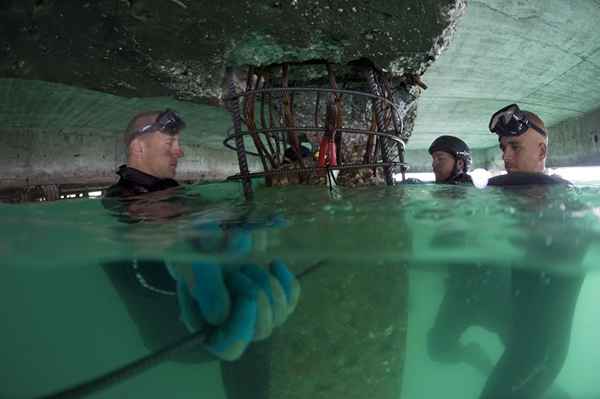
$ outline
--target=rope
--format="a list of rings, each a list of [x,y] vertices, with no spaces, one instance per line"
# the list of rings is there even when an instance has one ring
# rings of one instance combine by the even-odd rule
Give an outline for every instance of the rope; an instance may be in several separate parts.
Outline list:
[[[210,331],[205,329],[189,335],[161,349],[109,372],[84,382],[52,394],[42,396],[37,399],[63,399],[80,398],[129,379],[137,375],[142,373],[168,359],[178,352],[193,348],[203,344],[209,335]],[[297,279],[301,279],[319,269],[326,261],[320,260],[295,276]]]

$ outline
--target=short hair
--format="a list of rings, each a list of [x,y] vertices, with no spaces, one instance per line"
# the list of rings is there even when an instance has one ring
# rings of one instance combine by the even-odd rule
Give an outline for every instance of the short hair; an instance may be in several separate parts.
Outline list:
[[[124,141],[127,151],[130,145],[134,138],[138,137],[138,130],[142,128],[147,125],[150,125],[155,122],[157,117],[161,112],[160,110],[155,110],[153,111],[147,111],[141,112],[137,114],[130,120],[124,133]]]
[[[530,111],[522,110],[522,113],[527,117],[529,121],[537,126],[546,132],[546,138],[548,135],[548,131],[545,127],[545,125],[542,119],[536,114]]]

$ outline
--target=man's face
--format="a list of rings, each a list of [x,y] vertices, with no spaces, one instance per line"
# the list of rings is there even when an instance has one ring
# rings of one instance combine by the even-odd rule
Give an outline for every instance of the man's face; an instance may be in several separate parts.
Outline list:
[[[542,136],[533,129],[529,129],[527,132],[519,136],[507,137],[501,137],[500,146],[503,156],[502,156],[507,173],[516,172],[544,172],[544,162],[546,154],[546,146]]]
[[[147,173],[160,178],[174,178],[176,174],[178,159],[184,156],[183,151],[180,146],[179,138],[179,134],[171,136],[160,132],[155,132],[150,134],[142,140],[143,151],[142,156],[144,165]]]
[[[443,182],[450,178],[454,169],[455,165],[455,160],[453,156],[446,152],[442,151],[434,151],[431,156],[432,156],[432,168],[435,175],[435,182]]]

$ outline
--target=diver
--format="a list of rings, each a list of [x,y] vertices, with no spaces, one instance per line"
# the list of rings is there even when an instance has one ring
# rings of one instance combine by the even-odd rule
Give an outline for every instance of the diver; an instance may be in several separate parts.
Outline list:
[[[583,278],[579,275],[567,275],[549,278],[539,271],[521,267],[476,269],[467,265],[449,265],[464,269],[463,279],[457,273],[447,285],[447,291],[433,326],[428,335],[428,352],[433,359],[442,362],[464,362],[472,365],[488,376],[479,399],[509,399],[568,398],[569,396],[553,383],[562,368],[568,351],[571,326],[575,306]],[[492,116],[489,127],[491,132],[497,134],[507,174],[491,178],[487,185],[504,187],[507,196],[513,195],[513,205],[522,211],[538,213],[545,206],[542,195],[552,187],[567,187],[570,183],[557,176],[548,175],[545,166],[548,150],[548,133],[542,120],[534,113],[520,110],[515,103],[498,111]],[[566,261],[571,266],[580,263],[585,253],[577,238],[566,237],[553,249],[539,243],[540,237],[530,234],[529,238],[516,243],[524,248],[526,266],[531,268],[533,260],[540,262],[540,268],[547,269],[561,261]],[[467,327],[478,325],[498,334],[504,346],[504,352],[494,365],[477,343],[461,344],[460,337]],[[539,248],[544,248],[542,255]]]
[[[192,332],[205,329],[209,332],[204,346],[184,353],[172,360],[193,363],[211,359],[220,360],[224,386],[229,398],[253,397],[263,398],[268,388],[269,365],[256,364],[251,353],[269,350],[260,343],[252,343],[266,339],[273,329],[284,322],[296,306],[300,291],[299,283],[281,260],[273,261],[268,270],[257,265],[245,263],[233,268],[207,261],[198,261],[182,267],[162,259],[135,259],[103,265],[104,269],[113,283],[137,326],[146,346],[154,351]],[[164,221],[185,213],[185,204],[176,196],[179,185],[174,179],[179,159],[184,155],[178,138],[186,123],[174,110],[150,111],[135,115],[126,128],[127,163],[118,169],[119,181],[108,189],[102,201],[106,208],[115,211],[120,220],[132,224],[147,220]],[[234,250],[247,247],[249,236],[234,233],[219,235],[229,238],[226,248]],[[204,235],[203,247],[211,241],[206,232],[220,227],[209,223],[198,227]]]
[[[573,316],[583,277],[578,273],[548,279],[539,271],[517,268],[511,268],[511,317],[506,334],[505,350],[489,376],[481,395],[481,399],[539,398],[546,394],[567,397],[565,393],[550,392],[550,388],[562,368],[568,352]],[[548,132],[541,118],[533,112],[522,110],[515,104],[511,104],[494,113],[489,124],[490,132],[497,134],[507,175],[492,177],[487,184],[512,189],[510,193],[526,199],[527,210],[540,211],[545,205],[539,195],[541,189],[546,191],[553,187],[567,187],[572,184],[558,176],[548,174],[545,165],[548,152]],[[524,242],[527,261],[534,259],[543,263],[542,268],[549,268],[561,261],[566,261],[571,268],[580,264],[585,254],[585,246],[567,233],[563,238],[564,243],[556,243],[556,250],[545,246],[544,255],[540,256],[533,236],[530,243]]]
[[[430,146],[428,151],[432,158],[432,168],[435,175],[435,182],[446,184],[473,184],[472,179],[467,173],[472,162],[471,153],[470,149],[466,143],[457,137],[448,135],[443,135],[435,139]]]
[[[440,184],[472,184],[473,182],[468,172],[472,162],[472,158],[470,148],[464,141],[457,137],[448,135],[443,135],[436,138],[431,144],[428,151],[432,158],[432,169],[435,176],[435,183]],[[425,183],[415,177],[407,178],[400,183],[402,184],[420,184]]]
[[[460,339],[465,330],[473,325],[478,325],[504,336],[503,329],[506,324],[502,307],[498,305],[498,298],[505,297],[509,279],[506,272],[494,270],[484,269],[475,264],[464,264],[448,263],[444,284],[445,292],[433,324],[427,335],[427,353],[432,360],[442,363],[465,363],[484,374],[489,373],[493,367],[493,363],[478,344],[474,343],[463,345]],[[464,141],[454,136],[444,135],[435,139],[429,147],[436,184],[472,186],[472,179],[467,173],[472,162],[470,149]],[[437,231],[432,241],[432,245],[443,247],[465,245],[464,234],[446,226]],[[462,200],[468,195],[468,191],[451,188],[453,189],[433,193],[448,200],[457,201],[457,206],[463,206]],[[497,309],[491,311],[492,306]]]

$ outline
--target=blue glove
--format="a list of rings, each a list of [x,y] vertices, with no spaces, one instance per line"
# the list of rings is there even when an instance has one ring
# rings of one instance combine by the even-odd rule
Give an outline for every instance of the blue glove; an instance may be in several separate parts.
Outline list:
[[[205,346],[208,351],[224,360],[235,360],[240,357],[251,342],[261,340],[270,336],[273,329],[283,323],[295,309],[300,295],[300,286],[296,278],[282,261],[276,260],[271,263],[269,271],[254,264],[244,265],[235,271],[224,272],[222,267],[214,263],[198,262],[192,264],[193,280],[191,284],[182,278],[178,278],[178,296],[182,320],[192,333],[205,328],[209,333]]]
[[[252,246],[252,238],[250,230],[242,227],[224,228],[219,222],[204,222],[193,225],[194,231],[191,241],[192,245],[202,253],[209,254],[222,253],[231,256],[236,256],[240,257],[250,253]]]
[[[261,230],[267,228],[277,228],[286,226],[287,223],[281,215],[274,215],[264,218],[257,218],[253,219],[247,217],[229,220],[221,220],[222,214],[208,214],[196,219],[192,226],[192,230],[189,240],[194,247],[203,253],[221,253],[231,256],[236,256],[240,257],[248,254],[252,249],[252,238],[251,234],[253,230]]]

